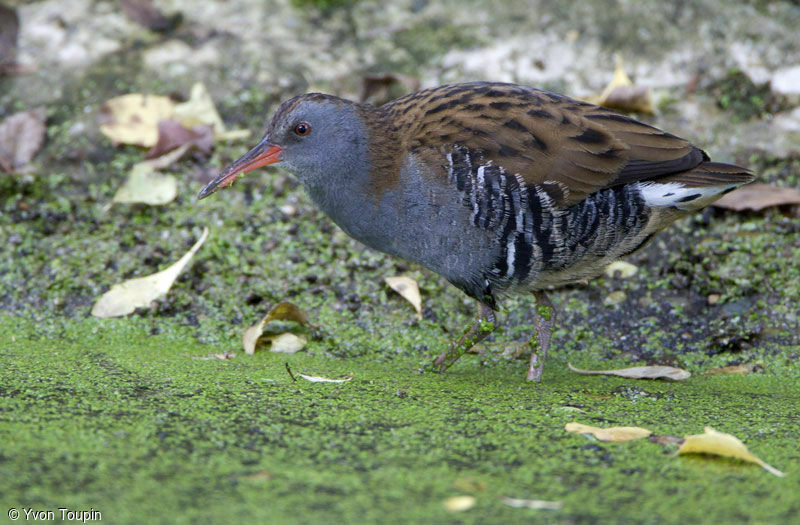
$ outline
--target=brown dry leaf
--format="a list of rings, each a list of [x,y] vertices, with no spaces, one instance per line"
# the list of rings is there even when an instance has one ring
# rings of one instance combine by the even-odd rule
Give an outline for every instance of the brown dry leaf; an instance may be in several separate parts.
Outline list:
[[[525,508],[537,510],[558,510],[563,507],[563,503],[559,501],[551,501],[527,499],[521,499],[505,497],[501,497],[501,502],[513,508]]]
[[[46,130],[45,124],[46,118],[46,112],[44,108],[37,108],[10,115],[0,123],[0,168],[9,173],[17,172],[30,162],[43,143]]]
[[[179,160],[190,147],[190,144],[185,144],[173,150],[160,156],[142,161],[143,164],[147,164],[155,170],[160,170],[168,168],[171,165]]]
[[[290,321],[296,322],[300,324],[308,324],[307,313],[290,302],[281,302],[273,307],[259,322],[249,328],[243,333],[242,342],[244,349],[247,354],[254,354],[257,341],[262,335],[264,328],[269,322],[277,320]],[[300,341],[290,341],[287,337],[280,343],[278,348],[291,348],[296,346]],[[293,353],[300,350],[304,346],[307,341],[303,338],[303,345],[292,352],[284,349],[279,350],[275,350],[275,337],[272,337],[273,347],[270,351],[276,351],[289,353]]]
[[[189,129],[183,126],[178,120],[172,119],[163,120],[158,123],[158,139],[155,145],[147,152],[146,157],[148,159],[159,157],[181,146],[186,145],[195,147],[204,153],[208,153],[211,149],[213,145],[213,131],[210,125],[202,124],[196,125]]]
[[[122,316],[134,312],[136,308],[149,306],[151,302],[163,296],[167,293],[178,276],[187,265],[205,241],[209,233],[208,228],[204,228],[202,235],[187,253],[171,266],[159,272],[143,277],[131,279],[115,285],[108,291],[100,297],[91,310],[93,316],[102,318]]]
[[[0,3],[0,76],[5,75],[19,75],[28,74],[34,72],[35,68],[29,65],[20,63],[16,61],[19,31],[19,17],[14,9]]]
[[[678,450],[678,454],[682,454],[695,453],[717,455],[739,459],[757,464],[772,474],[779,477],[785,477],[786,474],[769,465],[748,451],[747,447],[737,438],[730,434],[719,432],[709,427],[705,427],[705,434],[691,435],[686,436],[684,442]]]
[[[599,441],[614,442],[623,442],[647,437],[652,434],[652,431],[639,427],[611,427],[605,428],[590,426],[575,422],[570,422],[565,425],[565,429],[569,432],[581,434],[593,434]]]
[[[468,510],[476,504],[476,498],[468,495],[461,496],[450,497],[443,501],[443,505],[446,511],[451,512],[460,512]]]
[[[353,379],[354,375],[345,376],[341,378],[335,379],[327,378],[320,376],[315,376],[299,373],[297,375],[311,382],[319,382],[342,383],[347,382]]]
[[[587,370],[576,368],[568,362],[568,367],[575,372],[588,375],[610,375],[629,378],[640,379],[659,379],[684,380],[690,377],[691,373],[685,370],[675,367],[658,365],[633,367],[611,370]]]
[[[385,280],[386,284],[408,301],[415,309],[417,319],[422,319],[421,304],[421,296],[417,282],[413,278],[402,276],[396,276],[394,277],[386,277]]]
[[[647,439],[651,442],[659,444],[663,446],[681,445],[685,439],[674,436],[660,435],[652,435]]]
[[[115,143],[131,144],[151,148],[158,142],[158,123],[171,117],[176,106],[170,97],[132,93],[113,98],[109,100],[101,106],[101,120],[100,131]]]
[[[177,195],[177,181],[174,176],[155,172],[151,164],[143,162],[134,165],[127,179],[114,195],[112,202],[117,203],[138,203],[152,205],[164,205],[174,200]]]
[[[751,183],[726,194],[721,198],[715,201],[712,206],[736,211],[751,210],[758,211],[768,207],[800,204],[800,189],[788,187],[783,187],[760,183]]]
[[[756,363],[750,363],[748,364],[734,365],[721,367],[708,370],[702,373],[705,375],[728,374],[733,375],[744,375],[749,373],[753,371],[759,365]]]
[[[380,74],[366,75],[362,78],[361,92],[359,97],[361,102],[367,102],[375,106],[379,106],[404,94],[418,90],[420,87],[420,82],[418,78],[413,76],[396,73],[384,73]]]
[[[16,51],[19,28],[19,18],[14,9],[0,4],[0,75],[9,72],[14,72],[17,66],[16,59]]]
[[[600,95],[585,98],[587,102],[622,111],[654,114],[651,91],[648,87],[635,86],[625,72],[621,58],[617,56],[614,75],[611,81]]]
[[[632,85],[618,85],[605,95],[602,105],[606,107],[622,111],[649,114],[654,114],[651,91],[648,87]]]
[[[215,139],[222,140],[229,140],[245,138],[250,135],[250,130],[227,130],[214,104],[211,96],[204,84],[198,82],[192,86],[189,99],[185,102],[175,105],[173,116],[188,129],[198,125],[207,125],[212,127]]]
[[[170,19],[166,16],[153,4],[152,0],[120,0],[121,6],[126,16],[133,21],[150,30],[158,32],[168,30],[171,24]]]

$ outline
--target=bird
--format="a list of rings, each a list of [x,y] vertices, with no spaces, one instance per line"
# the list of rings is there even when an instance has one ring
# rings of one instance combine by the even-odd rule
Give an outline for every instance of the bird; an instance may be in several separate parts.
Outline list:
[[[509,83],[467,82],[422,89],[377,107],[321,93],[306,93],[284,101],[275,111],[260,142],[209,182],[198,195],[199,200],[230,184],[240,175],[274,163],[295,174],[317,207],[350,236],[373,249],[420,265],[440,275],[478,303],[478,315],[459,339],[433,361],[433,370],[442,372],[494,330],[499,300],[512,295],[533,294],[536,304],[533,314],[537,337],[533,339],[526,380],[540,381],[556,318],[547,290],[596,277],[611,263],[638,250],[673,221],[705,207],[719,197],[754,179],[754,174],[741,166],[711,161],[707,154],[686,140],[613,110],[541,89]]]

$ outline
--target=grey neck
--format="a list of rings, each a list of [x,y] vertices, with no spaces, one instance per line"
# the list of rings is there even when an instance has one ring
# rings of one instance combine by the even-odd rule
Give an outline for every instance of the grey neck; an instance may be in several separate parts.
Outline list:
[[[370,186],[370,160],[367,139],[351,141],[349,147],[340,152],[334,153],[319,166],[291,169],[301,182],[315,204],[349,235],[366,244],[375,247],[374,218],[378,215],[377,210],[378,203],[368,195]]]

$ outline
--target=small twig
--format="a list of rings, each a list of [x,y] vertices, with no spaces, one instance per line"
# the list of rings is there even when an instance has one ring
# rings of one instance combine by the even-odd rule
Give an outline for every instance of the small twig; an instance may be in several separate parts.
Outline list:
[[[285,362],[285,365],[286,369],[292,380],[296,382],[297,380],[293,374],[289,366],[289,362]]]

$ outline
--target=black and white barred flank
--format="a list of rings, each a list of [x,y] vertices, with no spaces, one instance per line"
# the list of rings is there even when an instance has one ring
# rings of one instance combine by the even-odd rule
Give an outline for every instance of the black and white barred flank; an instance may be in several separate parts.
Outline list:
[[[447,155],[449,179],[462,194],[463,204],[472,210],[472,222],[474,226],[495,231],[500,252],[495,262],[485,274],[485,289],[479,294],[493,302],[495,295],[511,288],[519,288],[534,283],[540,274],[565,270],[587,259],[594,260],[602,259],[615,249],[626,245],[646,228],[650,217],[650,209],[637,185],[621,185],[596,192],[580,202],[565,208],[556,207],[552,194],[567,190],[556,183],[525,184],[520,176],[509,173],[501,167],[491,163],[479,164],[466,148],[457,148]],[[626,251],[634,251],[647,239]]]

